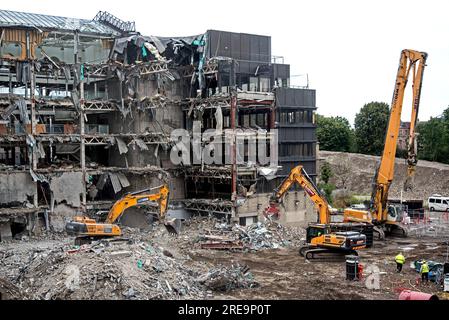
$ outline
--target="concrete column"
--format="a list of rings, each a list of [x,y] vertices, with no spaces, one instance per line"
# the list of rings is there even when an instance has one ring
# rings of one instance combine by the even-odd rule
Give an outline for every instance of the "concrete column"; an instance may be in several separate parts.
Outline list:
[[[82,173],[82,182],[83,186],[82,199],[82,205],[85,207],[87,199],[86,198],[86,174],[85,151],[85,140],[84,136],[85,132],[85,121],[84,102],[85,104],[84,95],[84,81],[81,81],[80,84],[80,138],[81,142],[80,149],[80,162]]]
[[[236,152],[236,116],[236,109],[237,99],[236,94],[232,94],[231,98],[231,102],[230,117],[232,133],[233,133],[231,144],[231,157],[232,165],[231,174],[232,176],[231,185],[232,183],[231,190],[232,193],[231,200],[236,201],[237,195],[237,175]]]
[[[30,64],[31,75],[30,88],[31,110],[31,133],[35,138],[36,134],[36,125],[37,123],[35,106],[36,108],[36,99],[35,94],[36,86],[35,65],[33,60]],[[37,145],[34,145],[32,152],[32,169],[34,172],[37,168],[37,164],[38,160],[37,155]],[[38,207],[38,195],[37,191],[33,197],[33,203],[35,207]],[[34,182],[36,188],[37,190],[37,182]]]

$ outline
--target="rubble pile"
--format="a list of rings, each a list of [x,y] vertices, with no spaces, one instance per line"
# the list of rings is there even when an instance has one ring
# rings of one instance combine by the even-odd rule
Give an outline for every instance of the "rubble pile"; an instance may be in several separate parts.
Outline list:
[[[185,267],[181,261],[172,257],[168,250],[144,242],[130,243],[99,242],[94,244],[72,248],[62,247],[44,252],[32,252],[24,265],[19,268],[19,274],[17,278],[17,286],[33,299],[177,299],[181,298],[186,299],[204,298],[207,292],[195,280],[205,268]]]
[[[305,236],[305,231],[301,228],[283,226],[277,222],[270,220],[265,220],[264,222],[260,222],[244,227],[236,224],[232,225],[225,223],[215,223],[213,228],[204,228],[202,233],[196,239],[201,248],[210,249],[249,249],[253,250],[268,249],[275,249],[281,247],[300,246]]]
[[[214,292],[221,293],[233,290],[254,288],[259,286],[246,264],[240,265],[234,262],[217,264],[217,261],[196,259],[192,251],[205,248],[211,249],[203,244],[213,242],[223,247],[223,243],[244,249],[253,250],[291,246],[296,246],[304,235],[304,230],[284,226],[269,220],[245,227],[229,224],[214,218],[195,217],[185,223],[180,234],[176,236],[170,235],[162,224],[155,222],[150,231],[124,227],[122,237],[104,239],[80,246],[74,246],[73,238],[64,238],[60,235],[43,234],[38,238],[14,240],[0,249],[0,293],[11,298],[54,300],[60,299],[202,299],[214,297]]]
[[[305,236],[304,230],[299,228],[289,227],[284,226],[274,221],[267,220],[264,222],[259,222],[246,227],[242,227],[238,225],[234,225],[234,229],[238,231],[240,235],[240,239],[252,249],[272,248],[275,249],[279,247],[299,246],[302,238]]]
[[[239,264],[235,265],[228,267],[221,265],[211,269],[209,272],[201,276],[198,280],[199,283],[204,284],[208,288],[214,291],[229,291],[234,289],[243,288],[253,288],[258,286],[258,284],[255,280],[251,272],[249,272],[249,267],[245,266],[241,266]]]

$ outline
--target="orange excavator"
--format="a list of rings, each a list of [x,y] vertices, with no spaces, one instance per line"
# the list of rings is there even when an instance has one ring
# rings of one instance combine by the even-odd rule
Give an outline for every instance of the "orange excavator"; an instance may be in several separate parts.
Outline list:
[[[385,239],[385,233],[398,233],[403,236],[407,236],[407,231],[401,224],[403,209],[393,206],[387,204],[389,189],[392,183],[394,176],[395,156],[401,120],[401,114],[403,103],[405,88],[411,72],[413,79],[413,102],[410,126],[410,130],[407,163],[408,163],[407,178],[403,189],[410,189],[413,185],[413,179],[415,172],[417,162],[416,149],[416,128],[424,69],[426,65],[427,53],[411,50],[402,50],[395,84],[387,132],[385,138],[385,144],[380,165],[375,174],[369,210],[363,210],[345,209],[344,214],[344,221],[353,222],[361,222],[374,225],[379,239]]]
[[[119,226],[114,223],[121,217],[125,210],[131,207],[145,205],[151,202],[158,204],[159,220],[163,222],[165,226],[170,233],[178,234],[180,227],[180,220],[175,218],[167,220],[166,215],[168,208],[168,202],[169,190],[168,186],[164,185],[156,188],[160,191],[150,194],[147,192],[153,189],[147,189],[126,194],[122,198],[115,202],[110,210],[104,223],[100,223],[93,219],[83,216],[77,216],[71,221],[67,223],[65,227],[66,231],[69,235],[76,235],[75,244],[80,245],[84,243],[88,243],[94,239],[117,236],[121,236],[122,232]]]
[[[302,166],[298,165],[290,171],[289,175],[275,191],[270,200],[270,205],[264,212],[273,214],[278,212],[277,204],[281,201],[286,192],[296,183],[301,186],[312,201],[314,202],[318,212],[318,222],[309,224],[306,231],[306,242],[308,243],[300,248],[300,254],[308,259],[312,259],[330,256],[353,255],[358,255],[356,250],[366,248],[366,236],[356,231],[332,231],[331,221],[330,217],[332,209],[313,181],[308,175]]]

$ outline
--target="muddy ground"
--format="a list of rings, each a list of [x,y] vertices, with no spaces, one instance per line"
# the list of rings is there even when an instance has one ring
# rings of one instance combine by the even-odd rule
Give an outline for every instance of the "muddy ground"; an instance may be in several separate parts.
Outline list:
[[[196,236],[208,229],[213,229],[213,221],[197,221],[185,227],[178,237],[169,236],[159,225],[151,232],[127,228],[126,235],[131,241],[95,245],[78,248],[73,246],[73,239],[60,234],[48,234],[43,237],[0,243],[0,292],[3,298],[16,299],[397,299],[401,288],[435,294],[441,293],[441,287],[431,282],[427,285],[418,284],[419,274],[409,266],[412,261],[424,258],[440,262],[446,261],[447,249],[447,237],[443,234],[433,237],[422,235],[405,238],[390,238],[383,242],[376,242],[374,247],[359,251],[360,261],[364,268],[364,278],[360,281],[346,281],[345,261],[308,261],[299,255],[298,250],[301,232],[272,226],[271,241],[266,247],[257,246],[256,250],[220,250],[202,249]],[[402,273],[397,274],[394,257],[399,251],[403,252],[407,260]],[[378,279],[379,289],[370,289],[368,284],[374,285]],[[243,275],[243,266],[249,267],[249,272]],[[285,235],[285,242],[278,241],[281,234]],[[220,269],[221,277],[215,276]]]

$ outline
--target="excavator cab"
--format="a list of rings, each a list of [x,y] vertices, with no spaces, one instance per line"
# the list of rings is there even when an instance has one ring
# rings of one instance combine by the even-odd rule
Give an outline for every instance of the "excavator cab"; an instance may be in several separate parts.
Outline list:
[[[312,224],[308,226],[306,230],[306,239],[307,243],[312,243],[312,239],[319,237],[323,235],[331,233],[329,226],[322,224]]]
[[[406,209],[407,208],[403,205],[399,205],[388,205],[388,212],[387,221],[392,222],[402,222],[404,216],[404,212]]]

